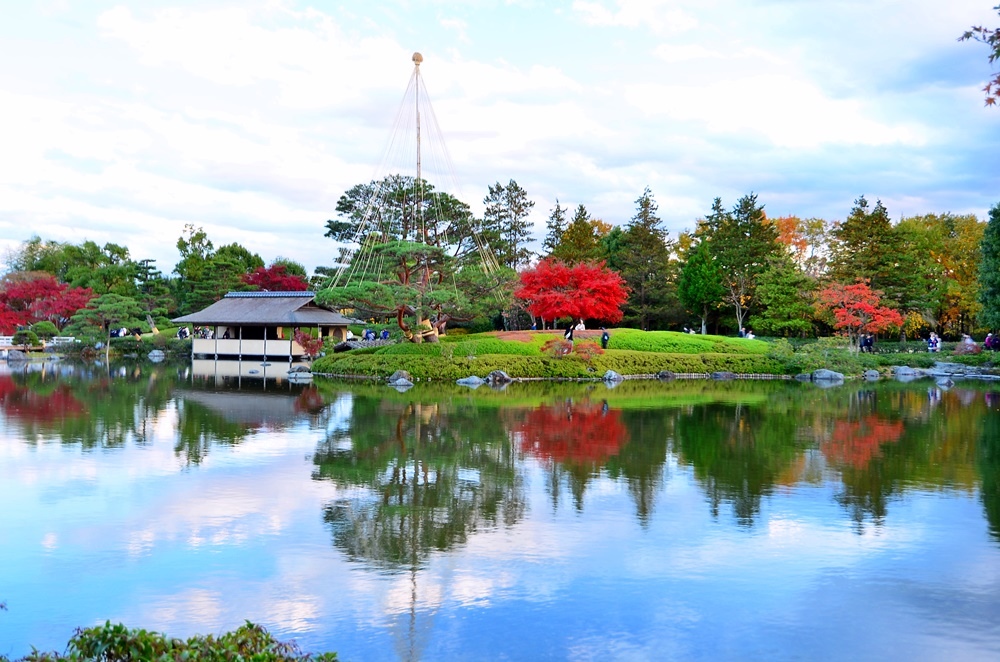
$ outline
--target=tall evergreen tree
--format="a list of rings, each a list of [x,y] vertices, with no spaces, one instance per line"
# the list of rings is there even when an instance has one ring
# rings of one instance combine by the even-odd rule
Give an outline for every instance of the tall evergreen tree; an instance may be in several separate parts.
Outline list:
[[[599,241],[602,234],[599,227],[600,222],[591,218],[584,205],[580,204],[577,208],[573,218],[566,230],[562,235],[561,241],[550,256],[571,265],[601,259],[601,249]]]
[[[979,301],[982,307],[980,311],[980,320],[987,327],[991,329],[1000,328],[1000,202],[990,209],[988,222],[980,245],[981,257],[979,272]]]
[[[492,247],[499,263],[513,269],[527,264],[531,257],[531,251],[526,247],[531,238],[531,226],[527,218],[535,203],[527,198],[527,193],[512,178],[506,186],[499,183],[489,186],[489,193],[483,201],[485,206],[483,218],[484,235]]]
[[[784,253],[778,253],[772,259],[770,265],[759,277],[757,286],[758,312],[750,317],[749,324],[756,333],[777,336],[804,335],[812,330],[813,311],[812,302],[816,281],[802,273],[791,256]]]
[[[756,288],[759,275],[768,268],[769,260],[782,249],[778,241],[778,229],[766,219],[763,206],[758,204],[756,195],[752,193],[742,197],[729,213],[723,212],[720,199],[716,198],[711,213],[704,221],[702,230],[710,239],[709,244],[726,290],[726,302],[733,306],[738,329],[742,327],[747,316],[756,306]]]
[[[854,283],[859,279],[868,283],[870,287],[883,292],[883,300],[888,306],[898,310],[926,312],[931,306],[932,295],[928,295],[936,281],[932,262],[920,246],[921,238],[908,227],[899,228],[892,225],[887,210],[879,200],[872,209],[865,197],[861,196],[857,200],[846,220],[833,228],[828,272],[831,280],[844,284]]]
[[[833,281],[850,284],[859,279],[868,281],[871,287],[885,292],[889,283],[896,253],[895,238],[887,210],[879,200],[871,210],[864,195],[858,198],[845,221],[835,224],[830,247],[829,276]]]
[[[707,319],[709,310],[722,302],[726,292],[720,274],[708,245],[707,241],[701,241],[688,251],[687,258],[681,270],[678,282],[678,295],[685,308],[701,317],[701,332],[704,336],[707,332]]]
[[[619,270],[631,291],[624,308],[626,324],[634,324],[643,329],[658,328],[666,313],[666,304],[669,294],[677,287],[670,275],[669,268],[671,246],[661,220],[657,215],[658,207],[648,186],[636,202],[637,210],[623,234],[621,246],[612,265]]]
[[[546,225],[547,232],[542,245],[544,251],[546,256],[551,255],[562,241],[562,237],[567,227],[566,213],[567,209],[560,206],[559,200],[556,199],[555,206],[551,211],[548,219]]]

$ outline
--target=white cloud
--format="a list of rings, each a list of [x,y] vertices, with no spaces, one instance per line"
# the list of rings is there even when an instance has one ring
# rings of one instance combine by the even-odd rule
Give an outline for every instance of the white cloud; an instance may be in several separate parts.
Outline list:
[[[589,25],[647,29],[657,34],[668,34],[685,32],[695,29],[700,23],[691,13],[676,8],[676,3],[669,0],[616,0],[611,8],[604,2],[588,2],[584,0],[575,0],[572,7]]]
[[[776,147],[810,149],[823,145],[877,145],[900,144],[919,147],[926,142],[925,131],[912,123],[886,124],[866,116],[867,107],[858,99],[830,99],[807,80],[778,75],[763,75],[743,78],[735,81],[720,81],[701,86],[659,85],[654,84],[638,85],[628,88],[626,96],[636,108],[650,114],[701,125],[711,133],[733,136],[755,134]]]
[[[20,65],[0,69],[0,246],[14,246],[35,232],[47,239],[111,241],[127,245],[135,258],[154,257],[166,273],[178,258],[174,246],[185,222],[205,227],[215,244],[238,241],[268,260],[278,253],[312,266],[329,263],[336,248],[321,235],[341,192],[379,173],[379,160],[410,73],[411,42],[424,43],[422,72],[452,159],[459,195],[476,209],[489,183],[515,178],[537,202],[533,220],[540,229],[556,198],[617,222],[629,218],[642,187],[651,184],[669,226],[689,226],[695,209],[703,212],[713,197],[769,188],[761,199],[809,201],[786,212],[805,217],[846,212],[860,184],[873,195],[926,206],[906,213],[958,210],[983,213],[992,194],[986,178],[997,113],[982,106],[977,64],[987,77],[986,51],[954,39],[968,24],[990,22],[991,12],[972,0],[859,3],[798,3],[577,1],[572,16],[539,3],[436,4],[437,14],[402,2],[321,9],[265,0],[234,5],[199,4],[182,8],[125,2],[107,11],[64,5],[77,27],[63,32],[44,9],[25,11],[12,30],[31,38],[0,40],[0,59]]]

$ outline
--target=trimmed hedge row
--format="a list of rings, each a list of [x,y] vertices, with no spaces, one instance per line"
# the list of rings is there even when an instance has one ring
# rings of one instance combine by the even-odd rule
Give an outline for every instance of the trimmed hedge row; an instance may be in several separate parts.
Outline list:
[[[597,356],[589,363],[572,356],[556,359],[543,356],[483,355],[472,358],[457,356],[451,359],[433,356],[377,354],[361,355],[347,353],[319,358],[313,365],[313,373],[341,375],[387,377],[398,370],[405,370],[418,380],[453,380],[472,375],[484,377],[494,370],[502,370],[517,378],[593,378],[602,376],[609,369],[624,375],[652,374],[663,370],[680,373],[708,373],[722,371],[746,374],[782,374],[784,370],[781,363],[765,356],[709,353],[696,355],[624,351],[613,351]]]

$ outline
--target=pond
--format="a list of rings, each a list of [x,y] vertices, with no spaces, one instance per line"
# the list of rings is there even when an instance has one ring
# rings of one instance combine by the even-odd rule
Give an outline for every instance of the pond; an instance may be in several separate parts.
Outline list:
[[[307,651],[337,650],[342,660],[1000,659],[1000,385],[967,381],[943,389],[931,381],[855,383],[824,389],[794,382],[626,382],[621,385],[548,383],[514,384],[502,391],[422,384],[404,392],[369,383],[291,383],[284,378],[253,379],[240,369],[205,372],[188,366],[50,364],[0,376],[0,598],[0,654],[17,657],[35,648],[60,651],[76,627],[112,621],[182,636],[231,630],[248,618]]]

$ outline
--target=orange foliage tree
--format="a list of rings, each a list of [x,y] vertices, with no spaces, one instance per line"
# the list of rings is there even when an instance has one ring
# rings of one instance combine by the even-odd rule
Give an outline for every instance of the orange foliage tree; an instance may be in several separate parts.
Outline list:
[[[627,298],[629,289],[620,275],[604,266],[604,262],[592,263],[585,262],[570,266],[560,260],[544,259],[533,268],[520,273],[520,285],[514,292],[515,297],[525,302],[529,311],[534,315],[550,321],[567,315],[575,319],[593,319],[615,324],[622,319],[621,306]]]
[[[871,289],[866,282],[859,281],[852,285],[833,283],[818,294],[818,307],[833,314],[834,320],[834,328],[847,331],[852,347],[857,348],[857,340],[860,333],[878,333],[894,327],[902,327],[903,319],[896,310],[880,305],[881,291]]]

